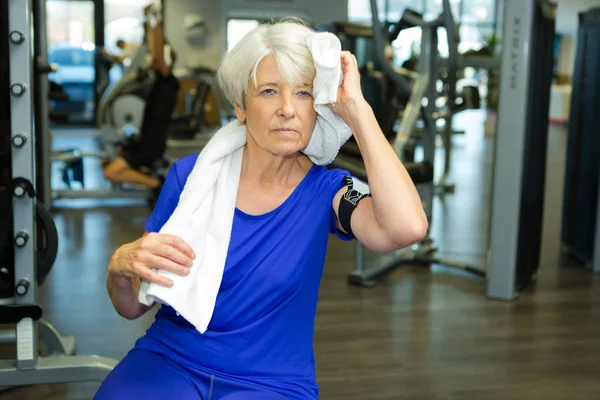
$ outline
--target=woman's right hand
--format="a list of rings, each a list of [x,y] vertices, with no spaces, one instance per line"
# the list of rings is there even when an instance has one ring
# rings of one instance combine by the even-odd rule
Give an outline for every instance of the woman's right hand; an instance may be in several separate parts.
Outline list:
[[[189,274],[195,255],[193,249],[182,239],[175,235],[156,233],[148,233],[134,242],[121,246],[113,255],[108,266],[110,274],[118,278],[124,278],[128,281],[137,278],[164,286],[169,287],[173,286],[173,281],[158,274],[152,269],[165,270],[184,276]]]

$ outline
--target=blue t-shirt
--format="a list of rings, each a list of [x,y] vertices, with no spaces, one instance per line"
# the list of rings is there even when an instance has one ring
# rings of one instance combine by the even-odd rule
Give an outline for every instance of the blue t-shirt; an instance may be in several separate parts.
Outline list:
[[[202,334],[170,307],[163,305],[157,313],[156,320],[136,345],[165,355],[179,362],[209,373],[241,377],[267,385],[291,398],[316,398],[319,390],[315,377],[315,367],[312,343],[318,294],[330,232],[336,234],[345,241],[351,238],[337,230],[335,213],[331,205],[335,194],[344,186],[343,179],[348,173],[342,170],[329,170],[325,167],[313,165],[306,176],[287,199],[273,211],[257,216],[249,215],[236,208],[234,216],[231,237],[222,281],[212,318],[206,332]],[[154,211],[145,224],[148,232],[158,232],[176,207],[180,194],[197,158],[197,153],[173,163]]]

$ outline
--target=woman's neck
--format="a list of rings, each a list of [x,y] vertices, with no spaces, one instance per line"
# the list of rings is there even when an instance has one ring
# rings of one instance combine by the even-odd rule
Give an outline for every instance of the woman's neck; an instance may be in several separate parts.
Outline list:
[[[310,169],[313,164],[307,156],[299,152],[289,156],[285,157],[275,155],[261,148],[254,143],[249,142],[245,145],[242,162],[241,177],[258,183],[262,185],[297,185]]]

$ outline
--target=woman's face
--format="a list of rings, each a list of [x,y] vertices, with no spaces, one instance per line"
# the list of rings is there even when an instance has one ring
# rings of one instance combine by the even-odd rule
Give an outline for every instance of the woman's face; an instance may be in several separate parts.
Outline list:
[[[303,86],[293,88],[288,85],[278,69],[274,56],[268,55],[259,64],[257,70],[257,86],[255,87],[251,79],[245,101],[245,111],[239,105],[235,105],[236,115],[240,121],[245,121],[249,135],[248,142],[253,141],[261,148],[275,155],[285,157],[301,151],[306,147],[311,136],[316,119],[316,113],[313,106],[312,87],[312,82],[305,82]]]

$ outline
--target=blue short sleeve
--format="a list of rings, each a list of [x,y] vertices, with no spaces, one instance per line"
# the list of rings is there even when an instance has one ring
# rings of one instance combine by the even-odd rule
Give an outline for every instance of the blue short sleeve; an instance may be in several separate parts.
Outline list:
[[[158,232],[171,216],[178,204],[181,193],[189,175],[194,166],[199,153],[194,153],[183,158],[173,163],[166,177],[160,194],[152,213],[146,222],[145,227],[147,232]]]
[[[162,189],[155,205],[153,212],[147,220],[145,226],[147,232],[158,232],[167,221],[177,206],[183,186],[179,181],[177,171],[177,163],[174,163],[169,170]]]
[[[330,205],[333,201],[333,199],[339,190],[341,190],[345,185],[343,178],[351,175],[347,171],[339,169],[333,169],[328,171],[328,177],[327,181],[330,194]],[[338,236],[342,240],[346,241],[350,241],[354,239],[354,237],[343,232],[337,229],[337,217],[334,209],[330,206],[330,225],[329,232]]]

